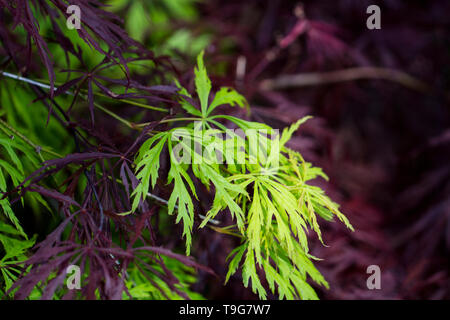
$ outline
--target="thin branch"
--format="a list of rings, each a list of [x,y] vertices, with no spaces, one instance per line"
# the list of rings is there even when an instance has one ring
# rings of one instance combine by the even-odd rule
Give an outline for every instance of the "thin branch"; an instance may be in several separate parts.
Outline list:
[[[24,82],[46,89],[50,90],[51,89],[50,85],[44,84],[40,82],[29,79],[28,78],[13,74],[3,71],[0,70],[0,75],[2,75],[9,78]],[[57,88],[54,88],[54,90],[55,92]]]
[[[8,131],[14,135],[12,136],[17,136],[21,139],[27,144],[35,150],[35,151],[39,156],[42,162],[44,162],[45,161],[43,157],[42,158],[41,150],[43,150],[43,148],[35,144],[24,135],[22,134],[14,128],[7,123],[1,119],[0,120],[0,128],[4,133],[8,135],[9,133]],[[50,153],[54,153],[52,152],[50,151]]]
[[[6,72],[0,70],[0,74],[9,78],[27,83],[32,85],[38,87],[50,90],[50,86],[46,84],[24,77]],[[94,105],[100,110],[112,117],[121,122],[130,128],[138,130],[141,129],[135,124],[130,122],[108,109],[95,102],[94,101]],[[152,107],[146,106],[142,104],[136,102],[130,103],[130,101],[126,99],[126,103],[136,105],[145,106],[146,108],[156,110]],[[70,91],[65,91],[64,93],[73,96],[75,94]],[[87,100],[87,96],[80,94],[83,99]],[[54,87],[54,92],[59,88]]]
[[[272,79],[262,81],[260,87],[261,90],[270,90],[285,89],[299,87],[313,86],[365,79],[372,79],[385,80],[397,83],[407,88],[426,93],[432,92],[432,88],[424,82],[404,72],[392,69],[373,67],[357,67],[329,72],[317,73],[305,73],[290,75],[285,75]]]
[[[166,206],[168,205],[168,201],[155,195],[151,193],[147,193],[147,196],[153,199],[165,204]],[[219,225],[221,222],[217,220],[213,219],[211,219],[207,222],[213,223],[211,224]],[[203,214],[198,214],[199,216],[202,220],[206,219],[206,216],[202,215]],[[178,210],[178,205],[175,204],[174,208]]]

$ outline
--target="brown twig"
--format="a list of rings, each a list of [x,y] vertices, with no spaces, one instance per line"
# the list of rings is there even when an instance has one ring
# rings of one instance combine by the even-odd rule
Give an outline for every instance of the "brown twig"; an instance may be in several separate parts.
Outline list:
[[[432,92],[432,88],[424,82],[404,72],[392,69],[373,67],[355,67],[357,68],[352,68],[329,72],[315,73],[305,73],[290,75],[285,75],[272,79],[262,81],[260,87],[261,90],[268,90],[285,89],[298,87],[313,86],[365,79],[371,79],[386,80],[394,82],[411,89],[426,93]]]

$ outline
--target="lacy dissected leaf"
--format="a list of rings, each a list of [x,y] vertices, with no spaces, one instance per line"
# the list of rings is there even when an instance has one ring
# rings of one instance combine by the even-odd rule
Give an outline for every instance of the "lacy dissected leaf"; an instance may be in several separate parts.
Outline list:
[[[208,101],[211,88],[211,82],[207,74],[206,69],[204,65],[203,58],[204,52],[202,51],[197,58],[197,66],[194,71],[195,73],[195,85],[196,89],[200,102],[202,115],[206,115],[208,107]]]
[[[33,151],[14,140],[7,138],[0,134],[0,156],[3,158],[0,158],[0,206],[2,209],[2,213],[10,220],[23,236],[26,236],[20,224],[11,207],[7,198],[3,198],[3,194],[8,191],[7,182],[7,178],[11,179],[13,187],[18,186],[24,178],[25,173],[21,158],[17,153],[20,152],[27,154],[36,164],[36,160],[30,155]]]
[[[194,218],[194,208],[191,196],[189,191],[197,198],[192,180],[181,166],[174,165],[174,161],[171,154],[171,167],[169,172],[168,183],[174,181],[174,187],[168,202],[168,213],[172,214],[177,206],[178,215],[177,213],[176,224],[182,220],[183,220],[183,236],[186,237],[186,254],[189,255],[192,241],[192,236],[191,236]],[[187,188],[185,182],[189,185],[189,189]]]
[[[235,90],[231,88],[223,87],[215,94],[215,96],[208,108],[207,115],[210,115],[214,110],[218,106],[227,104],[233,106],[245,107],[247,104],[245,97],[240,94]]]
[[[169,135],[163,133],[159,133],[146,141],[142,146],[136,159],[137,164],[136,169],[137,173],[136,177],[142,182],[134,190],[132,194],[135,197],[133,203],[132,211],[136,210],[140,201],[144,199],[149,191],[150,185],[151,182],[152,189],[155,185],[157,180],[160,160],[160,155]],[[155,147],[151,146],[156,142]]]
[[[18,266],[26,260],[25,254],[34,244],[37,238],[28,239],[23,237],[23,231],[0,221],[0,239],[1,247],[5,253],[0,258],[0,269],[4,282],[5,291],[9,290],[20,274],[20,270]]]
[[[192,99],[192,97],[184,87],[183,88],[176,78],[175,81],[176,85],[179,89],[178,93],[179,95],[179,101],[181,105],[182,108],[192,115],[198,116],[200,117],[202,116],[202,112],[195,107],[193,106],[194,102]]]

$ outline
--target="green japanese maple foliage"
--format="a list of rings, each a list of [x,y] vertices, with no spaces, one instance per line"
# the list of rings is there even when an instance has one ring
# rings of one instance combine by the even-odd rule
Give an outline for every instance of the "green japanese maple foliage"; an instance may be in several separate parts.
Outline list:
[[[301,154],[285,146],[293,134],[309,117],[302,118],[278,135],[273,128],[261,123],[246,121],[232,116],[216,114],[216,107],[223,105],[246,107],[247,103],[244,97],[231,88],[222,88],[213,96],[211,92],[212,86],[205,67],[202,52],[198,57],[195,72],[195,85],[199,106],[187,90],[178,84],[181,105],[190,117],[179,119],[183,126],[177,126],[168,131],[156,133],[142,145],[136,158],[136,176],[142,181],[134,191],[133,212],[137,209],[141,201],[145,199],[154,187],[158,178],[165,180],[167,184],[173,183],[173,190],[168,203],[168,214],[177,214],[176,222],[183,222],[183,235],[186,240],[186,254],[190,254],[195,213],[194,202],[198,200],[194,181],[200,182],[215,193],[214,201],[199,228],[204,227],[211,221],[222,214],[230,214],[236,224],[214,230],[238,236],[242,243],[229,254],[229,269],[225,282],[241,268],[245,287],[251,282],[251,288],[262,300],[268,296],[261,277],[265,278],[271,293],[277,292],[280,299],[317,299],[316,293],[308,283],[309,279],[328,288],[328,284],[312,262],[318,259],[309,253],[307,234],[310,228],[322,239],[317,215],[330,222],[335,216],[350,229],[354,230],[346,217],[339,210],[339,206],[327,197],[322,189],[309,183],[317,177],[327,178],[322,170],[305,161]],[[159,164],[161,155],[166,148],[169,153],[170,167],[167,177],[159,177]],[[231,127],[240,129],[247,135],[248,140],[230,129]]]

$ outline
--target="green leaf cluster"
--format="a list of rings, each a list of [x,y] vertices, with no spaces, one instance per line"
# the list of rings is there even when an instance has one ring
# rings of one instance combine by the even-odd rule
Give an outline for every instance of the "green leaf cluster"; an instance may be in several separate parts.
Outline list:
[[[7,135],[9,129],[0,123],[0,198],[0,272],[3,279],[3,283],[2,288],[5,292],[10,289],[13,283],[21,272],[18,267],[26,258],[25,252],[33,246],[35,242],[35,238],[29,239],[23,229],[18,218],[15,214],[8,199],[4,195],[8,190],[8,182],[11,181],[12,185],[16,186],[23,181],[25,174],[25,168],[29,165],[37,165],[38,161],[29,147],[22,143],[12,135]],[[40,196],[35,194],[33,200],[45,203]],[[22,161],[27,160],[25,164]]]
[[[241,267],[244,285],[248,286],[251,280],[251,289],[263,299],[268,296],[261,277],[262,271],[271,293],[278,292],[280,299],[316,299],[317,295],[308,282],[308,277],[320,285],[329,286],[311,261],[316,259],[309,252],[307,235],[309,230],[313,230],[322,242],[322,237],[317,217],[332,221],[335,216],[349,228],[354,230],[346,217],[339,210],[339,206],[326,196],[322,189],[313,185],[311,181],[319,177],[328,179],[322,170],[305,161],[301,154],[286,147],[286,143],[309,117],[302,118],[277,136],[273,128],[261,123],[247,121],[230,116],[212,113],[218,106],[225,105],[244,107],[248,105],[242,95],[230,88],[222,88],[211,98],[212,85],[203,62],[203,52],[198,57],[195,73],[195,86],[200,108],[192,104],[193,98],[179,83],[180,104],[192,118],[187,124],[154,135],[143,144],[136,159],[136,173],[141,182],[134,192],[133,211],[137,210],[139,204],[154,187],[159,176],[159,161],[165,145],[169,154],[170,168],[166,183],[173,183],[173,189],[168,205],[170,215],[177,209],[177,223],[182,221],[186,240],[186,252],[190,254],[194,221],[194,202],[197,198],[195,183],[201,183],[214,192],[214,199],[211,207],[200,227],[204,227],[219,214],[229,212],[237,225],[215,229],[224,232],[235,227],[233,233],[242,238],[242,244],[229,254],[230,263],[226,281]],[[248,139],[228,129],[224,121],[244,131]],[[220,161],[217,149],[226,150],[226,164]],[[186,163],[178,160],[186,157],[195,161]],[[229,151],[227,141],[233,141]]]
[[[203,296],[191,290],[190,286],[196,282],[196,272],[194,268],[187,266],[175,259],[161,256],[167,269],[171,271],[172,275],[178,279],[178,283],[174,284],[178,292],[169,287],[165,281],[160,277],[164,272],[160,265],[153,263],[145,257],[142,257],[138,260],[132,263],[127,269],[127,279],[125,282],[128,290],[133,299],[141,300],[179,300],[184,298],[179,294],[182,293],[191,299],[198,300],[205,300]],[[129,299],[129,297],[124,291],[122,299]],[[149,267],[152,269],[149,271]]]

